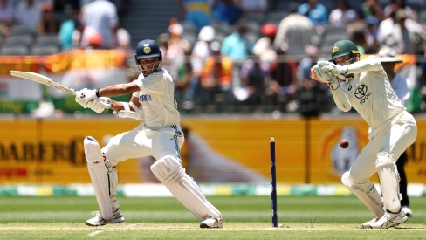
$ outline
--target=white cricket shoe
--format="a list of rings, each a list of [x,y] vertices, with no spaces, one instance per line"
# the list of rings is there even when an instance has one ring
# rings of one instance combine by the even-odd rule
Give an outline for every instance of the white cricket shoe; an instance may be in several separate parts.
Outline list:
[[[200,227],[201,228],[223,228],[222,220],[221,216],[220,218],[216,218],[211,216],[208,216],[205,220],[201,222]]]
[[[107,224],[108,223],[121,223],[125,221],[125,219],[121,214],[120,209],[118,209],[113,212],[113,219],[108,221],[102,218],[99,211],[96,211],[92,212],[92,215],[96,215],[94,217],[89,219],[86,221],[86,225],[91,226],[102,226]]]
[[[404,211],[404,212],[407,217],[411,217],[413,214],[412,210],[407,206],[402,206],[402,211]]]
[[[376,222],[380,219],[377,217],[376,217],[371,220],[362,224],[362,228],[367,228],[369,229],[371,224]]]
[[[395,227],[404,222],[407,221],[408,217],[405,215],[404,211],[400,210],[399,213],[392,213],[387,210],[386,210],[384,215],[376,222],[370,224],[370,228],[375,229],[386,229],[391,227]]]

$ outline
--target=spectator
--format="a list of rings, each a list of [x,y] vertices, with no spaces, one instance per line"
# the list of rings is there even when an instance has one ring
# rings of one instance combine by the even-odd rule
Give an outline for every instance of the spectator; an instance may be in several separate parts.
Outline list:
[[[373,17],[374,16],[370,16],[365,19],[367,26],[367,27],[365,31],[366,43],[366,48],[365,50],[367,54],[376,54],[380,49],[380,44],[378,40],[377,29],[377,18]]]
[[[228,56],[222,55],[220,50],[221,46],[219,42],[213,41],[210,45],[210,47],[212,54],[205,62],[201,77],[201,85],[203,89],[203,107],[210,106],[214,103],[217,103],[217,112],[221,112],[221,109],[227,111],[231,103],[231,91],[232,77],[233,65],[232,61]]]
[[[79,12],[75,10],[68,9],[67,12],[68,19],[62,24],[60,25],[59,34],[59,39],[61,47],[64,51],[73,49],[73,35],[77,28],[80,23],[78,18],[79,16]]]
[[[396,17],[396,13],[398,9],[395,7],[396,8],[391,8],[391,11],[387,19],[383,20],[380,24],[378,28],[377,36],[378,40],[380,43],[384,43],[386,41],[390,40],[390,42],[395,41],[391,38],[394,38],[393,33],[395,30],[394,26],[397,22]],[[406,10],[400,9],[400,16],[404,15],[407,16],[404,21],[404,25],[407,30],[413,33],[424,34],[424,30],[422,25],[417,23],[414,19],[412,19],[405,11],[405,14],[403,12]],[[391,45],[394,44],[393,42]]]
[[[190,58],[192,70],[192,76],[183,98],[183,109],[189,110],[193,108],[195,104],[194,103],[194,98],[196,94],[198,88],[200,84],[200,78],[202,73],[205,60],[211,56],[211,52],[210,45],[213,40],[214,40],[215,36],[215,31],[213,27],[209,26],[204,26],[201,30],[198,35],[198,40],[195,45]]]
[[[297,82],[297,62],[289,56],[287,56],[285,52],[281,50],[277,50],[278,57],[276,61],[271,64],[270,75],[271,78],[269,87],[266,91],[272,105],[276,109],[273,111],[278,111],[285,112],[285,106],[292,100],[292,96],[295,91]]]
[[[300,56],[304,56],[305,52],[305,46],[312,45],[312,39],[314,28],[312,23],[309,18],[298,13],[298,4],[289,4],[288,9],[290,14],[286,17],[279,23],[276,37],[273,43],[275,49],[280,50],[278,51],[286,52],[287,56],[297,57]]]
[[[82,5],[80,5],[80,1],[78,0],[53,0],[48,2],[52,4],[53,13],[54,11],[55,18],[58,22],[58,26],[65,22],[68,18],[67,12],[74,10],[75,11],[79,11]],[[94,0],[90,0],[91,2]]]
[[[259,60],[263,63],[267,63],[269,64],[276,60],[277,56],[275,49],[274,49],[272,44],[276,36],[277,32],[277,27],[276,25],[272,23],[268,23],[261,26],[260,31],[263,35],[264,37],[259,38],[253,48],[253,53],[259,57]]]
[[[365,53],[365,47],[367,46],[367,42],[366,37],[363,30],[355,29],[352,34],[351,40],[356,46],[361,55],[364,55]]]
[[[226,56],[232,59],[233,62],[237,61],[242,63],[250,56],[251,56],[254,44],[251,40],[247,38],[245,34],[249,31],[247,26],[244,21],[240,21],[237,25],[235,31],[228,36],[224,38],[221,53]]]
[[[382,44],[394,50],[396,54],[417,54],[417,45],[421,42],[422,38],[422,32],[418,32],[414,30],[410,30],[408,25],[406,22],[408,18],[405,10],[399,9],[401,10],[397,10],[395,18],[395,24],[392,30],[388,35],[388,36],[383,39]]]
[[[371,16],[375,17],[380,21],[384,20],[385,18],[383,11],[380,6],[379,1],[380,0],[366,0],[362,5],[362,10],[363,18],[367,18],[367,17]]]
[[[410,16],[414,21],[416,18],[416,11],[414,11],[407,5],[405,0],[391,0],[389,4],[387,5],[383,11],[385,16],[388,17],[393,13],[400,9],[405,10],[408,16]]]
[[[16,20],[18,24],[30,25],[31,26],[38,27],[40,22],[41,14],[41,5],[38,1],[32,0],[19,1],[16,7]]]
[[[130,47],[131,41],[131,37],[128,31],[118,25],[117,26],[118,30],[115,32],[114,37],[114,43],[115,49],[128,50]]]
[[[329,16],[329,21],[330,25],[338,27],[346,26],[355,22],[357,18],[357,15],[355,10],[349,8],[349,4],[348,4],[347,0],[338,0],[337,3],[338,8],[331,11],[330,15]]]
[[[214,18],[217,22],[226,24],[231,25],[232,25],[238,21],[242,13],[242,12],[233,1],[234,0],[216,0],[216,1],[213,8],[213,14]]]
[[[96,0],[93,2],[85,5],[83,13],[82,21],[85,26],[85,34],[92,34],[86,31],[96,32],[100,35],[102,42],[102,48],[107,49],[113,48],[113,42],[114,36],[118,28],[118,18],[115,6],[110,2],[106,0]]]
[[[55,17],[55,15],[53,11],[52,4],[46,2],[41,5],[41,18],[39,26],[38,34],[41,35],[53,33],[56,34],[59,32],[59,27],[58,22]]]
[[[328,16],[327,11],[324,5],[320,3],[318,3],[318,0],[307,0],[306,3],[300,5],[298,10],[300,14],[309,18],[314,26],[317,33],[321,35],[324,31],[324,29],[327,24],[327,18]]]
[[[177,70],[177,78],[175,78],[175,86],[178,93],[184,94],[188,88],[188,87],[193,76],[193,72],[192,67],[190,60],[191,52],[191,46],[189,41],[185,39],[184,39],[180,42],[181,46],[182,50],[183,50],[184,58]]]
[[[10,32],[10,28],[15,22],[15,10],[11,3],[7,0],[1,0],[0,3],[0,29],[1,33],[5,36],[9,36]]]
[[[182,14],[186,22],[194,24],[196,27],[198,32],[205,26],[210,25],[211,21],[211,10],[209,2],[209,0],[178,0],[178,2],[181,8]]]
[[[267,0],[255,0],[257,1],[249,0],[236,0],[236,5],[237,5],[239,9],[245,13],[255,12],[260,13],[265,13],[268,8],[268,4]]]
[[[269,68],[268,70],[269,65],[265,64],[262,64],[258,56],[255,55],[253,58],[247,60],[243,65],[241,74],[242,84],[247,92],[247,98],[244,100],[250,107],[251,112],[260,112],[260,106],[265,105],[266,101],[266,79],[269,73]]]

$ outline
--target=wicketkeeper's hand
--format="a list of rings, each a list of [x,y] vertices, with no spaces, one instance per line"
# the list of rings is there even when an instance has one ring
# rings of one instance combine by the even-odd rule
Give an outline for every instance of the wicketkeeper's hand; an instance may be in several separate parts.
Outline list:
[[[87,103],[87,107],[92,109],[93,111],[97,113],[101,113],[106,109],[111,107],[111,99],[106,97],[100,97],[102,98],[97,98],[89,100]]]
[[[335,89],[339,87],[339,80],[329,71],[324,71],[323,68],[324,66],[322,67],[317,64],[311,68],[311,78],[325,84],[331,88],[331,89]]]
[[[346,78],[345,76],[348,70],[347,66],[343,66],[331,64],[330,65],[326,65],[321,67],[321,70],[325,72],[331,72],[332,75],[342,80],[345,80]]]
[[[90,100],[99,98],[96,95],[96,90],[93,90],[85,88],[84,89],[77,91],[76,94],[75,101],[85,108],[89,107],[87,105],[89,101]]]

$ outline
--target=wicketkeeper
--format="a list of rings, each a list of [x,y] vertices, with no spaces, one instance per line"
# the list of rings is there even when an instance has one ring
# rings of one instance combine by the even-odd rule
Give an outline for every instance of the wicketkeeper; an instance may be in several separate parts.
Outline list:
[[[374,128],[374,132],[368,136],[369,142],[361,151],[350,170],[343,174],[341,178],[344,185],[350,190],[376,215],[371,221],[362,224],[363,228],[385,229],[396,226],[406,221],[407,217],[401,209],[401,197],[399,187],[399,175],[396,169],[395,162],[406,149],[416,140],[417,128],[415,119],[406,109],[391,87],[387,74],[383,69],[378,58],[370,57],[360,61],[360,53],[352,41],[342,40],[335,43],[331,51],[332,59],[328,61],[320,61],[311,68],[311,77],[328,85],[332,90],[334,102],[340,110],[347,112],[353,107],[367,122],[370,127]],[[369,179],[376,172],[378,172],[383,200],[373,184]]]

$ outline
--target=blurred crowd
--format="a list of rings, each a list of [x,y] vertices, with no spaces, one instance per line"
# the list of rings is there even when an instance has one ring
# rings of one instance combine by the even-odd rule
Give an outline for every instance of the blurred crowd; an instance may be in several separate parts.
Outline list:
[[[183,17],[183,21],[171,20],[169,29],[158,37],[164,57],[162,65],[172,73],[179,96],[180,105],[185,111],[216,112],[234,112],[244,108],[247,112],[298,112],[305,116],[315,116],[321,113],[335,110],[330,90],[309,77],[310,69],[319,59],[329,59],[334,42],[344,39],[352,40],[363,54],[377,54],[384,49],[392,49],[393,54],[417,54],[419,63],[423,62],[426,26],[417,21],[426,14],[425,9],[411,9],[405,0],[390,0],[385,4],[378,0],[355,1],[345,0],[328,1],[314,0],[299,1],[273,0],[180,0]],[[332,2],[337,7],[328,12],[325,4]],[[423,85],[421,76],[419,85]],[[351,7],[355,3],[357,8]]]
[[[128,49],[130,45],[130,35],[126,30],[120,27],[120,19],[126,12],[128,0],[17,0],[0,0],[0,36],[3,41],[2,48],[17,48],[21,47],[30,50],[33,45],[37,43],[37,38],[46,35],[57,37],[58,51],[62,51],[74,49]],[[23,44],[16,44],[17,41]]]

